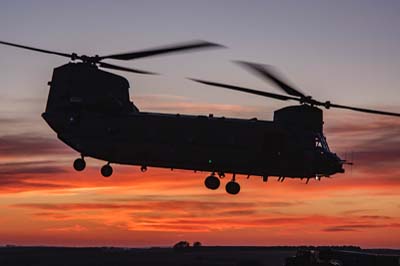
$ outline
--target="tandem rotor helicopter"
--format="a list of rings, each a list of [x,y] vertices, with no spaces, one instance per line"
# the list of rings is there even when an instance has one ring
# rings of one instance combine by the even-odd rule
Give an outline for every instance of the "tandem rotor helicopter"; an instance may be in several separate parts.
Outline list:
[[[299,102],[300,105],[289,106],[275,111],[273,121],[204,116],[142,112],[131,101],[129,94],[129,83],[124,77],[101,70],[105,68],[142,74],[155,74],[146,71],[105,63],[104,59],[129,60],[169,53],[197,49],[222,47],[216,44],[202,41],[197,41],[141,51],[103,56],[90,56],[57,52],[0,41],[1,44],[70,58],[70,62],[54,69],[45,111],[41,116],[57,134],[58,138],[81,155],[73,164],[75,170],[82,171],[86,168],[85,157],[93,157],[107,162],[101,169],[101,174],[105,177],[110,177],[113,172],[112,164],[138,165],[144,173],[148,167],[156,167],[210,172],[204,183],[207,188],[214,190],[220,187],[220,179],[230,172],[233,178],[224,186],[229,194],[239,194],[240,186],[236,180],[236,175],[261,176],[265,183],[270,176],[277,176],[279,181],[283,182],[285,178],[297,178],[304,179],[328,177],[337,173],[344,173],[343,165],[349,162],[340,158],[330,150],[323,132],[323,111],[317,107],[338,108],[383,115],[400,116],[400,114],[348,106],[315,100],[289,85],[268,66],[240,61],[240,65],[274,84],[287,95],[279,94],[197,79],[191,79],[200,83],[285,101],[291,100]]]

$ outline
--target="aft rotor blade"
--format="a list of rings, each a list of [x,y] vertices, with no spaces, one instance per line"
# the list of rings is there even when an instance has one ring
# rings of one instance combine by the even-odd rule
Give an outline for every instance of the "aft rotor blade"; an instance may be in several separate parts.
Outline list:
[[[117,70],[124,71],[141,74],[147,74],[156,75],[157,73],[145,71],[144,70],[140,70],[131,68],[124,67],[111,64],[102,62],[99,62],[99,66],[103,68],[105,68]]]
[[[220,48],[225,46],[214,43],[203,41],[193,41],[191,42],[177,44],[161,47],[140,51],[109,55],[100,57],[100,59],[112,59],[125,60],[129,60],[147,57],[163,54],[185,51],[190,50],[210,48]]]
[[[44,53],[57,55],[69,58],[73,57],[73,55],[72,54],[68,54],[54,51],[46,50],[33,47],[26,46],[13,43],[6,42],[2,41],[0,41],[0,44],[16,47],[20,48],[34,51]]]
[[[288,100],[295,100],[300,101],[300,99],[294,97],[276,94],[274,93],[266,92],[252,89],[241,87],[231,85],[212,82],[196,79],[190,79],[192,78],[189,79],[203,84],[220,87],[232,90],[239,91],[251,94],[267,97],[285,101]]]
[[[370,109],[361,108],[348,106],[340,105],[331,103],[327,106],[331,107],[336,108],[346,109],[361,112],[376,114],[382,115],[395,116],[400,117],[400,113],[396,113],[383,111]]]
[[[281,89],[290,95],[299,97],[303,98],[307,97],[303,93],[289,85],[276,73],[271,66],[264,65],[255,63],[240,61],[235,61],[242,66],[243,66],[259,76],[263,78],[273,82],[274,83]]]

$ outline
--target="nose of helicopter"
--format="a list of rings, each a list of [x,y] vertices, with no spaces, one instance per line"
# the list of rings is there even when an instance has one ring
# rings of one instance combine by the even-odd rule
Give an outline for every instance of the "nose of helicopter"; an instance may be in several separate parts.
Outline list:
[[[343,164],[346,162],[340,158],[336,153],[330,153],[329,156],[330,163],[333,169],[334,173],[344,173],[345,171],[343,167]]]

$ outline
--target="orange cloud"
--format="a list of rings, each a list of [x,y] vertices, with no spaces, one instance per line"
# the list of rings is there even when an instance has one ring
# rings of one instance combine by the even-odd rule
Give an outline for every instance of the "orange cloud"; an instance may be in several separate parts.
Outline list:
[[[73,226],[66,227],[52,228],[47,228],[46,231],[53,232],[81,232],[89,230],[87,228],[80,225],[75,225]]]
[[[40,156],[44,154],[53,154],[51,155],[67,154],[70,150],[67,146],[57,139],[38,136],[32,136],[32,134],[22,133],[23,134],[6,135],[0,136],[0,155],[9,157],[14,156]]]

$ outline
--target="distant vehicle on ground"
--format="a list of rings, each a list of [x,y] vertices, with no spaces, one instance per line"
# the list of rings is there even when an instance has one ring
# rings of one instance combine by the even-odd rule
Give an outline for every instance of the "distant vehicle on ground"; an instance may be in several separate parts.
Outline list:
[[[400,266],[400,256],[396,255],[389,255],[375,254],[364,252],[348,251],[344,250],[324,249],[306,250],[302,249],[297,252],[296,256],[287,258],[286,261],[285,266]]]

